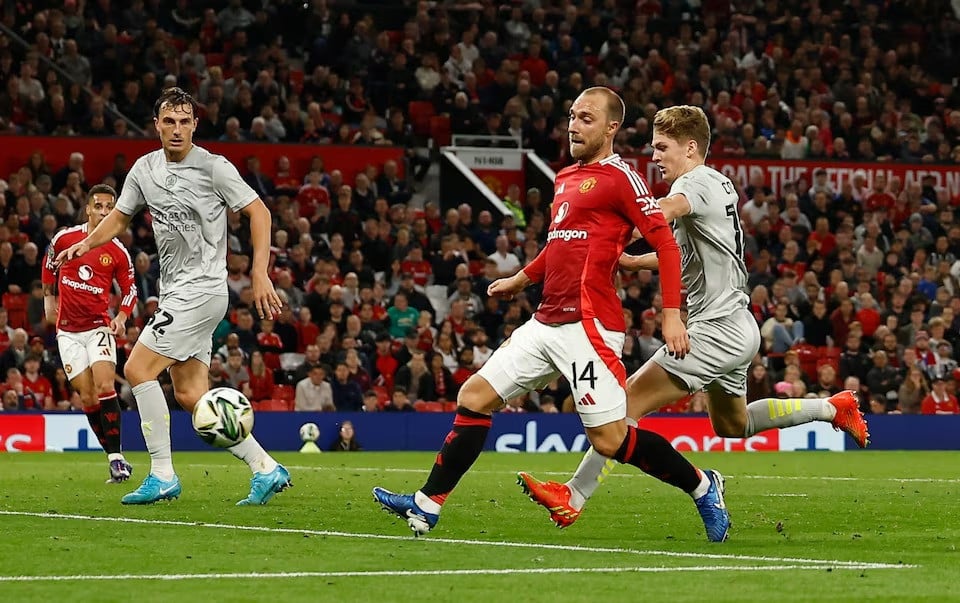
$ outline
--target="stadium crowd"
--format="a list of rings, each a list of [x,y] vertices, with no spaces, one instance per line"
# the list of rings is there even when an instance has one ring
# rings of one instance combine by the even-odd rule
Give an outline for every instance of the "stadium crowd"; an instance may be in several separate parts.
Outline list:
[[[205,2],[37,0],[3,4],[0,50],[0,128],[4,133],[155,138],[151,106],[162,88],[175,84],[193,93],[202,105],[196,140],[316,143],[317,159],[306,174],[291,173],[288,161],[263,167],[255,156],[239,168],[275,214],[272,276],[288,302],[277,322],[257,319],[250,306],[249,239],[239,215],[230,219],[228,265],[232,307],[217,333],[210,384],[238,387],[264,410],[448,410],[460,386],[537,306],[536,287],[508,304],[485,297],[492,279],[512,274],[533,258],[546,240],[547,211],[537,191],[508,190],[509,215],[495,216],[448,199],[411,202],[431,162],[422,149],[426,137],[459,134],[512,136],[557,166],[568,164],[565,115],[571,101],[586,87],[605,84],[621,92],[628,108],[616,149],[625,154],[649,154],[653,113],[677,102],[704,106],[714,125],[711,155],[960,164],[960,97],[954,64],[960,55],[960,25],[948,1],[675,2],[642,1],[404,2]],[[772,191],[760,178],[743,189],[741,211],[753,309],[765,339],[749,381],[748,399],[860,389],[872,413],[960,412],[955,395],[960,327],[960,200],[928,180],[913,182],[864,176],[835,191],[821,172]],[[0,373],[4,409],[48,409],[77,407],[43,316],[40,263],[55,232],[80,220],[88,186],[104,181],[122,188],[126,157],[109,174],[87,174],[81,147],[61,169],[52,170],[39,150],[1,182],[3,222],[0,226]],[[622,356],[630,373],[658,348],[657,275],[642,272],[620,275],[630,333]],[[144,215],[123,238],[134,259],[141,303],[119,347],[118,388],[129,405],[133,400],[122,379],[123,358],[157,307],[156,250]],[[404,162],[373,166],[346,183],[327,144],[392,145],[404,148]],[[561,380],[536,393],[509,401],[504,411],[571,411],[570,388]],[[703,400],[695,395],[667,410],[702,412]]]

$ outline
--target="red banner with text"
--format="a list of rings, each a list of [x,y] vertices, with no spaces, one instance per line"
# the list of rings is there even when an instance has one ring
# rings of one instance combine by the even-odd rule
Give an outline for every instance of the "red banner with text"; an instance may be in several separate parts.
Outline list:
[[[812,183],[814,172],[821,168],[826,170],[828,181],[837,192],[846,183],[852,183],[855,176],[862,173],[870,187],[876,175],[885,175],[888,182],[895,177],[899,178],[904,188],[912,182],[920,181],[926,176],[933,176],[935,187],[945,187],[951,199],[960,199],[960,166],[915,164],[890,162],[886,163],[840,162],[831,160],[815,161],[798,161],[724,158],[708,159],[707,164],[720,171],[744,188],[754,173],[762,174],[766,185],[779,194],[784,183],[805,179],[808,188]],[[661,181],[659,170],[648,155],[624,157],[653,185]]]
[[[345,183],[352,185],[356,174],[372,164],[380,171],[387,160],[396,160],[401,175],[403,171],[403,149],[389,146],[346,146],[286,144],[240,143],[197,141],[197,145],[224,156],[237,166],[242,175],[245,171],[246,158],[252,155],[259,157],[262,171],[269,176],[274,176],[278,159],[284,155],[291,161],[291,172],[297,177],[304,177],[314,155],[323,158],[327,173],[338,168],[343,174]],[[159,141],[154,139],[128,139],[65,137],[37,137],[3,136],[0,140],[0,178],[6,179],[9,175],[25,165],[34,151],[41,151],[53,172],[66,165],[71,153],[80,151],[85,156],[84,169],[88,184],[94,185],[113,170],[115,156],[121,153],[126,156],[128,169],[140,156],[159,148]]]

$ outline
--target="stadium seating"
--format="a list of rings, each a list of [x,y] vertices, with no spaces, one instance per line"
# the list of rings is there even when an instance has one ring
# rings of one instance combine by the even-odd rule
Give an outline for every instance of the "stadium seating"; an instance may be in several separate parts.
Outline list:
[[[27,319],[27,306],[29,299],[29,295],[25,293],[18,294],[6,292],[2,294],[2,306],[8,311],[8,324],[13,328],[28,328]]]

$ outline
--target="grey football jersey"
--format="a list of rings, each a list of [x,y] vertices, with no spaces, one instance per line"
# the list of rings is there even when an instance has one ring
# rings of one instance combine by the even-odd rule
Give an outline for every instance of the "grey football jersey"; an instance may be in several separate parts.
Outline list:
[[[740,198],[731,181],[715,169],[702,165],[679,177],[672,185],[670,194],[684,193],[692,212],[673,221],[673,231],[682,254],[682,281],[687,291],[688,322],[692,322],[730,315],[735,309],[747,307],[749,300],[747,293],[747,272],[743,257],[743,233],[737,209]]]
[[[128,215],[133,215],[145,205],[149,208],[153,222],[153,230],[160,261],[160,295],[173,291],[210,293],[226,295],[227,207],[237,212],[259,197],[243,180],[234,165],[222,157],[195,145],[181,162],[167,162],[162,149],[140,156],[129,172],[116,205],[117,209]]]

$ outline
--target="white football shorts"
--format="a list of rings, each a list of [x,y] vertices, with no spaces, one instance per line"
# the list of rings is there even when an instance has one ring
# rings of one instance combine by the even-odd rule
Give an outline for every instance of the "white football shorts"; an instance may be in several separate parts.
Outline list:
[[[606,330],[596,319],[557,325],[547,325],[533,318],[515,330],[510,338],[500,346],[478,372],[504,400],[541,388],[560,375],[565,376],[571,386],[577,410],[585,427],[598,427],[626,417],[625,369],[620,359],[623,347],[624,333]]]
[[[82,332],[74,332],[60,331],[57,335],[57,341],[60,357],[68,379],[73,380],[96,362],[108,362],[116,365],[116,342],[113,334],[109,328],[105,326]]]
[[[229,296],[191,292],[173,292],[161,298],[154,316],[143,329],[138,341],[155,352],[165,357],[181,362],[193,357],[209,366],[211,357],[213,332],[226,315],[229,304]]]

